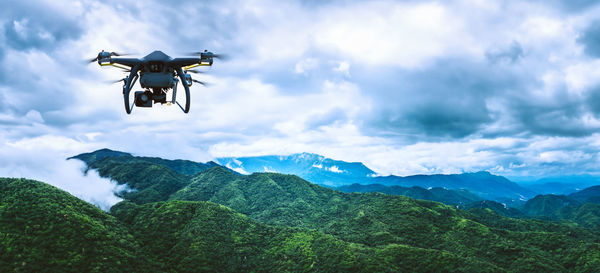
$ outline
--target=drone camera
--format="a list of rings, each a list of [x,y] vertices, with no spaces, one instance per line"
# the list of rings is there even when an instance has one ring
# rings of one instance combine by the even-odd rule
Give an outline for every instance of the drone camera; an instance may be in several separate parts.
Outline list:
[[[135,105],[138,107],[152,107],[152,93],[148,91],[136,91],[135,94]]]

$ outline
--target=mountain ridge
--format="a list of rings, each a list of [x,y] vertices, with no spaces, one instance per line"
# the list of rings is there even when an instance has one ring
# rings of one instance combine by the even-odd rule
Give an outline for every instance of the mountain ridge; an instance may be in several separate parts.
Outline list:
[[[366,192],[379,192],[394,195],[404,195],[412,198],[435,201],[451,205],[463,205],[482,200],[482,198],[463,189],[461,190],[450,190],[439,187],[426,189],[418,186],[407,187],[397,186],[387,186],[380,184],[370,184],[364,185],[356,183],[355,184],[347,185],[333,188],[333,189],[348,193],[353,192],[365,193]]]
[[[417,186],[422,188],[439,187],[455,190],[465,189],[483,198],[505,203],[511,203],[525,200],[534,196],[534,192],[519,185],[501,176],[497,176],[485,171],[457,174],[438,174],[428,175],[422,174],[406,176],[398,176],[394,175],[380,176],[360,162],[348,162],[329,159],[319,155],[306,153],[279,156],[275,155],[250,157],[238,157],[216,158],[217,162],[226,167],[245,173],[272,171],[289,174],[294,174],[314,183],[334,188],[354,184],[381,184],[387,186],[397,186],[408,187]],[[492,188],[497,192],[491,192]]]
[[[226,206],[260,223],[280,227],[313,229],[346,242],[390,250],[390,256],[401,245],[434,251],[446,251],[457,256],[495,265],[508,271],[564,271],[575,266],[584,252],[596,253],[598,236],[589,230],[579,227],[534,220],[506,218],[486,208],[472,208],[467,211],[461,210],[440,203],[378,193],[344,193],[316,185],[294,175],[270,173],[257,173],[250,175],[241,175],[221,167],[214,167],[190,176],[181,174],[183,178],[180,188],[156,195],[147,192],[132,205],[139,206],[150,206],[164,201],[152,198],[168,196],[166,202],[189,201],[208,201]],[[116,158],[105,158],[94,163],[101,175],[127,184],[122,178],[135,178],[139,162]],[[152,175],[158,179],[149,184],[142,183],[147,181],[133,181],[146,188],[138,188],[139,192],[152,188],[160,193],[162,188],[155,185],[170,182],[160,180],[160,176]],[[173,171],[163,166],[147,163],[149,168],[168,173]],[[569,249],[569,254],[554,254],[564,248]],[[597,264],[589,263],[587,268],[596,268]],[[543,238],[537,234],[547,234]]]

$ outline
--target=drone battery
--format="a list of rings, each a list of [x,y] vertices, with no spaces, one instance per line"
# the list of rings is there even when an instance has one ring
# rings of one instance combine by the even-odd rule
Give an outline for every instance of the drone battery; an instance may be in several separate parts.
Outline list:
[[[135,105],[138,107],[152,107],[152,96],[151,92],[145,91],[136,91],[135,94]]]

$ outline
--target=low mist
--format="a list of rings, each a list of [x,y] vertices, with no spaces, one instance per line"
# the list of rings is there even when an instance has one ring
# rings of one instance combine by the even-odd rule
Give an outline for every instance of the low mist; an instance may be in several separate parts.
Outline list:
[[[0,145],[0,177],[8,177],[32,179],[44,182],[66,191],[79,198],[95,205],[103,210],[108,211],[111,206],[122,200],[114,194],[127,189],[125,185],[119,185],[114,181],[99,176],[96,170],[91,170],[84,174],[86,167],[85,162],[75,159],[68,160],[65,158],[78,154],[73,150],[81,150],[81,147],[66,144],[57,146],[43,145],[43,139],[39,139],[41,143],[36,141],[36,143],[9,143]]]

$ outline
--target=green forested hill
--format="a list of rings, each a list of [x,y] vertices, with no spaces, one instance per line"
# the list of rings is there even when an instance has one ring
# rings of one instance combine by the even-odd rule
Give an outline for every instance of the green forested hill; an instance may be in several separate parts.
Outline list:
[[[130,202],[123,202],[113,207],[111,211],[117,218],[128,224],[145,252],[150,254],[152,259],[158,261],[160,271],[191,272],[207,271],[230,272],[351,272],[446,271],[488,272],[499,269],[490,264],[481,262],[474,259],[462,258],[450,252],[424,249],[402,245],[392,245],[382,248],[377,248],[345,242],[335,237],[313,230],[269,226],[255,222],[243,215],[223,206],[208,202],[172,201],[145,204],[140,206]]]
[[[523,217],[525,216],[523,212],[515,208],[508,207],[504,204],[497,202],[489,200],[482,200],[478,201],[459,206],[462,209],[468,210],[474,208],[489,209],[501,215],[509,217]]]
[[[92,164],[102,175],[130,185],[137,192],[123,196],[132,201],[130,207],[152,208],[156,201],[171,200],[208,201],[226,206],[262,224],[280,227],[308,228],[321,232],[345,243],[375,250],[375,258],[378,254],[384,255],[377,261],[389,261],[388,268],[399,268],[411,263],[404,258],[420,252],[443,253],[464,261],[463,266],[473,263],[498,267],[510,271],[563,272],[568,271],[587,271],[592,272],[600,270],[600,261],[597,234],[583,228],[535,220],[517,220],[501,216],[485,209],[474,209],[468,212],[439,203],[377,193],[359,194],[348,194],[314,185],[296,176],[270,173],[259,173],[251,175],[240,175],[223,168],[217,167],[203,171],[192,176],[181,174],[157,164],[121,161],[117,158],[105,158]],[[129,215],[120,219],[136,219]],[[150,175],[144,175],[149,170],[154,172]]]
[[[589,187],[577,192],[572,193],[568,195],[570,199],[571,198],[574,199],[582,203],[591,203],[600,204],[600,184],[599,186],[595,186]]]
[[[549,219],[567,221],[571,221],[581,226],[589,228],[593,230],[600,230],[600,204],[592,203],[581,203],[570,196],[548,194],[550,195],[539,195],[532,199],[528,200],[522,209],[528,216],[545,218]]]
[[[52,186],[33,180],[0,178],[0,272],[117,272],[134,271],[141,272],[149,270],[151,263],[140,252],[140,247],[124,226],[112,216],[89,204],[71,195]]]
[[[116,159],[123,163],[125,162],[132,163],[149,163],[166,167],[174,171],[182,174],[191,175],[203,170],[205,170],[219,165],[216,163],[211,161],[206,163],[200,163],[192,161],[179,159],[175,160],[170,160],[154,157],[148,157],[132,156],[131,154],[107,149],[102,149],[89,153],[85,153],[68,158],[71,159],[78,159],[84,161],[89,166],[93,168],[95,162],[99,161],[105,158]]]
[[[410,272],[450,271],[455,272],[488,272],[501,270],[493,265],[470,258],[464,258],[450,252],[393,244],[380,248],[350,243],[314,230],[269,226],[258,223],[224,206],[208,202],[188,201],[176,201],[148,203],[140,206],[128,201],[122,202],[112,208],[111,212],[116,218],[60,190],[41,182],[29,180],[0,178],[0,272]]]
[[[547,195],[538,195],[531,199],[526,202],[522,208],[522,211],[526,214],[530,216],[548,216],[552,215],[557,211],[562,208],[568,206],[577,206],[581,204],[581,203],[564,195],[554,195],[551,194]]]
[[[387,186],[379,184],[369,184],[363,185],[355,183],[356,184],[347,185],[334,188],[333,189],[348,193],[355,192],[363,193],[368,192],[379,192],[394,195],[402,195],[417,199],[429,200],[452,205],[463,205],[482,200],[481,198],[470,192],[464,189],[456,190],[451,190],[439,187],[427,189],[416,186],[411,187],[393,186]]]

